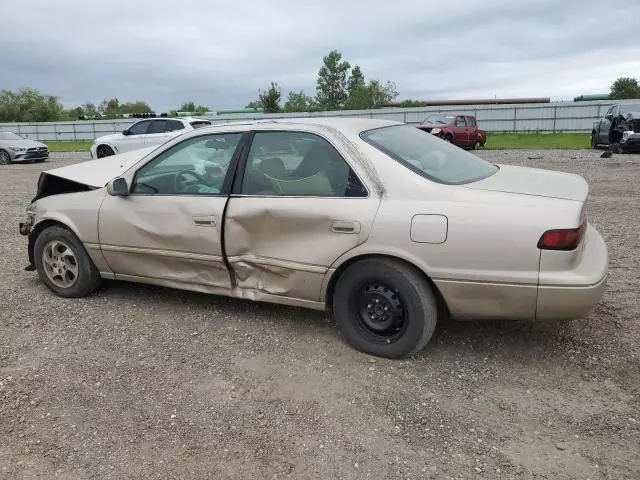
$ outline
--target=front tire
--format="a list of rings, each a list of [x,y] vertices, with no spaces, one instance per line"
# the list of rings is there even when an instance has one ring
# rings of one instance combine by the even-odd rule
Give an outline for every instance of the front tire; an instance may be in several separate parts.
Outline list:
[[[598,145],[595,132],[592,132],[590,141],[591,143],[591,149],[597,149],[597,145]]]
[[[421,350],[428,343],[434,332],[438,318],[437,302],[434,294],[423,274],[413,267],[394,260],[377,258],[359,261],[350,266],[342,273],[335,287],[333,298],[333,311],[337,325],[346,341],[356,349],[369,354],[390,358],[401,358]]]
[[[101,276],[80,241],[71,231],[64,227],[55,225],[44,229],[36,239],[34,247],[34,260],[39,277],[53,292],[62,297],[71,298],[84,297],[97,290],[101,282]]]
[[[96,150],[96,152],[97,158],[101,158],[105,157],[112,156],[115,154],[112,148],[108,145],[99,145]]]
[[[8,152],[4,150],[0,149],[0,165],[8,165],[12,163],[11,158]]]

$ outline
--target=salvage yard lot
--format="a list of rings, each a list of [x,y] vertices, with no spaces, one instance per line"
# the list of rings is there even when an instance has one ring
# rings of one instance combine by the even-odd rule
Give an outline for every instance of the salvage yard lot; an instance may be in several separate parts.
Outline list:
[[[0,313],[0,478],[95,478],[391,478],[545,478],[640,479],[640,263],[636,257],[640,243],[640,157],[620,155],[600,160],[600,152],[587,150],[482,151],[478,154],[492,161],[574,172],[585,176],[590,184],[589,217],[609,245],[611,274],[603,302],[589,318],[565,323],[457,322],[444,326],[421,354],[402,361],[376,359],[350,349],[322,313],[112,281],[90,298],[69,301],[52,295],[26,267],[26,240],[16,232],[41,170],[69,164],[89,154],[52,154],[49,163],[0,167],[1,306]]]

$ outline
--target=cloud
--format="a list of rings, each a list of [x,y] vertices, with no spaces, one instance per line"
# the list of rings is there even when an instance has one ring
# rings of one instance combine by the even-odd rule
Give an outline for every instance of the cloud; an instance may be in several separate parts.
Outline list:
[[[332,49],[338,49],[350,63],[360,65],[366,77],[394,81],[401,98],[453,98],[523,96],[547,96],[566,99],[584,93],[605,92],[618,76],[634,76],[639,70],[636,20],[640,15],[640,5],[607,6],[596,0],[522,0],[517,2],[456,0],[437,2],[421,0],[351,0],[312,2],[285,0],[230,2],[195,0],[80,1],[23,0],[3,6],[2,48],[0,52],[0,88],[16,89],[26,85],[59,97],[67,106],[116,96],[122,101],[145,100],[162,112],[190,99],[214,108],[243,107],[273,80],[278,82],[285,91],[303,89],[309,94],[315,94],[315,79],[323,57]]]

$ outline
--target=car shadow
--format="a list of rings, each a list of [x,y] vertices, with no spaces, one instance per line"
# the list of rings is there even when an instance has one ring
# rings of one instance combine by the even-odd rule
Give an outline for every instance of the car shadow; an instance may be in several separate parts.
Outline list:
[[[486,356],[498,354],[505,358],[524,359],[544,355],[548,358],[564,357],[588,348],[590,343],[582,334],[586,325],[590,331],[607,321],[607,315],[612,315],[605,305],[601,305],[588,318],[570,321],[546,321],[542,322],[509,320],[456,321],[448,320],[439,324],[433,337],[425,349],[418,353],[416,357],[428,357],[436,351],[445,351]],[[248,316],[255,322],[267,321],[271,324],[282,325],[283,331],[295,331],[303,335],[317,335],[318,329],[326,328],[332,331],[327,333],[342,342],[335,324],[328,313],[289,306],[247,300],[136,283],[106,281],[98,294],[102,297],[137,304],[144,301],[152,301],[156,307],[173,310],[188,306],[189,312],[214,310],[215,314],[225,317]]]

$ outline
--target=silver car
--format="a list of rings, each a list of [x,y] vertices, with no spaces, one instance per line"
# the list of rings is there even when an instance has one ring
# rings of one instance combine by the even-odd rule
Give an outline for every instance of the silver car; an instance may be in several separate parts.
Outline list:
[[[21,162],[25,161],[36,162],[41,162],[47,160],[49,153],[47,146],[43,143],[25,138],[12,132],[4,131],[0,131],[0,165],[6,165],[15,162]]]
[[[494,164],[413,127],[397,122],[368,119],[315,118],[302,120],[262,121],[205,127],[177,137],[165,144],[44,172],[39,180],[37,194],[19,231],[28,237],[29,266],[52,291],[63,297],[84,297],[97,289],[104,278],[154,284],[227,296],[331,311],[346,340],[356,348],[374,355],[396,358],[418,351],[429,341],[439,318],[446,314],[459,319],[568,319],[586,315],[601,299],[608,271],[608,251],[600,234],[587,222],[585,207],[589,186],[580,175]]]

